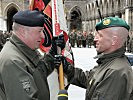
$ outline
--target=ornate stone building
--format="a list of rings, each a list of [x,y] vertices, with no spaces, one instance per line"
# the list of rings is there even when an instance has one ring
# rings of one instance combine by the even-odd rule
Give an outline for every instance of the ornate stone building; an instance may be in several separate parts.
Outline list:
[[[100,19],[99,13],[97,8],[98,8],[96,4],[96,0],[66,0],[64,3],[65,5],[65,9],[68,27],[70,31],[73,29],[80,30],[78,29],[85,31],[93,31],[95,27],[95,25]],[[130,25],[131,29],[132,32],[133,30],[133,0],[97,0],[98,1],[98,5],[103,19],[104,18],[110,16],[117,16],[126,20],[126,22]]]
[[[12,18],[14,14],[21,10],[29,8],[28,7],[28,5],[29,1],[27,0],[0,0],[0,30],[5,31],[11,32],[9,31],[12,30]]]
[[[69,31],[73,30],[73,29],[77,30],[90,31],[92,30],[93,32],[96,23],[100,20],[99,14],[97,9],[96,0],[65,0],[64,3],[65,12],[66,14],[67,24]],[[126,20],[129,24],[131,27],[132,32],[133,30],[133,0],[97,0],[98,2],[99,7],[101,12],[102,18],[110,16],[117,16],[122,18]],[[0,30],[4,31],[8,31],[12,30],[12,18],[15,13],[21,10],[28,9],[29,1],[30,0],[0,0]]]

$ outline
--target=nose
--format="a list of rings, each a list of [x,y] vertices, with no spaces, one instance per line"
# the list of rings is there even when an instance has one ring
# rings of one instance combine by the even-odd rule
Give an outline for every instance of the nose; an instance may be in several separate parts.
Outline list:
[[[95,35],[94,40],[95,42],[98,41],[98,35]]]
[[[43,30],[41,33],[41,38],[43,38],[44,40],[45,36]]]

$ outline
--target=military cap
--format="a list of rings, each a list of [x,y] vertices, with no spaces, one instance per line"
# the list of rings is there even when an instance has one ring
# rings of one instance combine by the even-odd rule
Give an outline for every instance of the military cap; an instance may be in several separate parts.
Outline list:
[[[44,16],[42,13],[36,10],[31,11],[29,10],[23,10],[25,11],[20,11],[16,13],[13,17],[13,22],[15,22],[22,25],[31,27],[35,27],[38,26],[43,27],[45,21]]]
[[[130,27],[129,26],[126,22],[126,21],[120,18],[116,17],[109,17],[105,18],[101,21],[97,23],[95,27],[97,29],[95,30],[100,30],[111,27],[123,27],[127,29],[129,32]]]

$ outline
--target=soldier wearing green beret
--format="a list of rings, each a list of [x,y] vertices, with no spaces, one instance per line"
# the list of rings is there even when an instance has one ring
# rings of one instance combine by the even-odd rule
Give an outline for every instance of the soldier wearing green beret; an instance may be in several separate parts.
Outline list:
[[[86,99],[84,100],[133,100],[132,96],[133,94],[133,71],[129,62],[126,56],[125,55],[125,47],[124,45],[127,39],[129,29],[130,29],[129,25],[122,19],[117,17],[108,17],[97,23],[95,28],[96,28],[94,41],[96,42],[96,50],[98,53],[97,57],[96,55],[98,65],[93,68],[92,70],[84,72],[81,68],[76,68],[71,65],[63,58],[64,66],[64,71],[67,76],[70,83],[86,89]]]
[[[56,46],[63,47],[61,44],[64,42],[64,38],[57,38],[52,41],[52,45],[50,50],[48,54],[46,54],[43,56],[39,55],[38,51],[37,51],[40,45],[41,41],[41,40],[45,38],[43,33],[45,20],[44,18],[45,16],[40,12],[35,10],[31,11],[30,10],[26,10],[24,11],[20,11],[16,13],[13,17],[13,34],[9,40],[4,46],[1,52],[0,57],[0,100],[50,100],[50,95],[49,88],[47,80],[47,77],[51,74],[54,69],[54,55],[57,54],[57,50]],[[58,44],[56,43],[59,42]]]

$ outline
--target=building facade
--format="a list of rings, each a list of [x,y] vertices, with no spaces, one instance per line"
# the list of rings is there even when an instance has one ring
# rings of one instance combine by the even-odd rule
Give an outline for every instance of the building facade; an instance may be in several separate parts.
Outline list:
[[[6,31],[10,32],[12,29],[12,18],[14,14],[21,10],[27,9],[28,7],[29,1],[27,0],[0,0],[0,31],[6,32],[4,31]]]
[[[65,0],[64,3],[64,10],[66,14],[67,24],[69,32],[70,31],[74,30],[87,31],[93,31],[95,28],[95,24],[100,20],[101,20],[98,10],[98,7],[99,6],[100,13],[103,19],[104,18],[110,16],[117,16],[126,20],[126,22],[130,25],[131,29],[132,32],[133,30],[133,0],[97,0],[98,2],[98,6],[96,5],[96,0]],[[0,0],[0,30],[2,31],[6,31],[10,32],[11,29],[12,31],[12,18],[15,13],[21,10],[28,9],[29,1],[30,0]]]
[[[110,16],[117,16],[124,19],[130,25],[131,29],[132,32],[133,30],[133,0],[97,0],[98,1],[98,5],[97,7],[96,0],[66,0],[64,3],[65,5],[65,9],[67,21],[67,24],[70,31],[74,29],[76,30],[89,31],[93,31],[95,28],[95,24],[99,21],[101,20],[100,15],[101,13],[101,17],[104,18]],[[99,11],[98,10],[99,7]],[[98,12],[100,11],[100,13]]]

